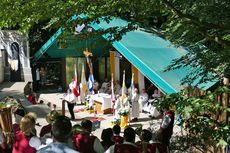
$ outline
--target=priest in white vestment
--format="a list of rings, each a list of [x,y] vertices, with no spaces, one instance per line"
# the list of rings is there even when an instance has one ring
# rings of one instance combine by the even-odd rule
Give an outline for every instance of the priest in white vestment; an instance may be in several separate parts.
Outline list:
[[[116,95],[116,99],[114,107],[114,119],[120,119],[120,115],[118,114],[119,110],[121,107],[121,100],[119,95]]]
[[[118,80],[117,80],[114,87],[114,93],[115,95],[119,94],[121,87]]]
[[[139,101],[138,101],[140,105],[140,112],[142,112],[145,104],[148,102],[148,94],[147,94],[145,89],[142,89],[142,92],[139,97]]]
[[[99,91],[99,92],[104,93],[105,93],[106,87],[107,86],[109,85],[108,78],[105,78],[105,82],[103,82],[101,87]]]
[[[138,121],[139,113],[139,101],[138,103],[139,97],[138,90],[139,89],[135,88],[133,93],[132,94],[132,99],[131,97],[132,105],[132,116],[133,120],[131,121]]]

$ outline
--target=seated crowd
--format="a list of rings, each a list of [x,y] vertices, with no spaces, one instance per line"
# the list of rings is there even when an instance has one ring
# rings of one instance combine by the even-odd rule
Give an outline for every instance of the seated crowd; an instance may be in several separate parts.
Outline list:
[[[71,122],[69,118],[60,114],[54,110],[47,114],[46,119],[48,124],[43,127],[42,128],[39,135],[41,138],[37,137],[37,132],[35,128],[37,116],[33,113],[26,114],[22,109],[19,109],[14,112],[15,118],[15,124],[13,124],[14,136],[13,146],[12,153],[36,153],[79,153],[114,153],[142,153],[140,152],[149,153],[168,153],[167,146],[168,144],[164,143],[163,136],[159,132],[153,142],[153,133],[146,129],[143,129],[139,135],[138,134],[140,141],[135,141],[137,132],[133,128],[129,127],[124,130],[124,135],[123,137],[120,135],[121,129],[119,125],[114,125],[113,128],[107,128],[102,131],[101,136],[101,141],[97,137],[92,134],[92,121],[85,119],[82,120],[81,125],[77,124],[72,127]],[[4,140],[0,129],[0,151],[4,153],[4,148],[1,144]]]

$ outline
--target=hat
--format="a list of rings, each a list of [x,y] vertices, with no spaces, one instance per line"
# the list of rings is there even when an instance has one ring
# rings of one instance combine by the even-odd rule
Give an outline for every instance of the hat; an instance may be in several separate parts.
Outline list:
[[[74,134],[84,132],[83,128],[79,125],[77,124],[72,127],[72,131]]]
[[[52,123],[56,118],[57,117],[61,115],[60,113],[59,113],[55,110],[54,110],[50,112],[46,115],[46,120],[49,124],[53,124]]]

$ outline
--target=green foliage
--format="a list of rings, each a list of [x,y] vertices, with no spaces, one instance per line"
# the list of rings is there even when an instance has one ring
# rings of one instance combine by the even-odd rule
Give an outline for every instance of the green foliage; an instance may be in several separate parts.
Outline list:
[[[76,64],[77,60],[76,58],[66,58],[66,81],[67,85],[70,83],[74,76],[74,64]]]
[[[188,137],[195,140],[200,139],[208,142],[212,140],[215,144],[220,145],[224,147],[227,145],[227,141],[230,137],[230,128],[227,122],[224,122],[219,119],[220,112],[229,112],[230,107],[224,108],[222,104],[217,100],[216,101],[216,96],[220,96],[224,93],[226,94],[230,94],[230,91],[226,86],[217,88],[214,92],[208,91],[205,95],[197,96],[184,96],[188,94],[188,91],[183,91],[177,94],[174,93],[164,96],[164,101],[157,106],[161,109],[166,107],[164,106],[176,106],[175,113],[181,115],[182,120],[181,125],[185,125],[184,127],[187,132]],[[189,140],[191,139],[186,139]]]
[[[141,6],[139,0],[95,0],[91,1],[83,0],[47,0],[31,1],[19,0],[15,1],[11,0],[2,0],[0,7],[0,29],[4,28],[17,27],[23,32],[28,32],[35,25],[41,25],[49,31],[50,27],[56,29],[61,27],[65,28],[64,34],[74,31],[74,27],[78,24],[88,24],[94,22],[98,23],[102,21],[110,22],[113,17],[121,18],[129,21],[129,25],[122,27],[116,27],[103,30],[98,30],[92,33],[85,32],[80,36],[81,40],[86,40],[94,36],[110,33],[112,41],[121,39],[124,34],[139,27],[149,28],[151,32],[154,32],[153,27],[161,28],[163,31],[163,37],[171,41],[174,46],[183,46],[191,52],[187,55],[173,61],[171,66],[166,70],[171,70],[180,67],[184,67],[191,66],[193,72],[186,77],[183,81],[185,83],[191,83],[200,76],[203,77],[196,83],[200,83],[218,78],[222,78],[226,67],[229,63],[230,51],[229,53],[230,45],[230,16],[228,10],[230,10],[230,4],[228,0],[214,1],[216,0],[201,0],[197,1],[189,0],[158,0],[146,0],[141,2]],[[87,15],[87,18],[82,19],[70,20],[73,15]],[[42,36],[38,32],[37,36]],[[39,38],[46,39],[44,36]],[[44,26],[42,23],[46,23]]]

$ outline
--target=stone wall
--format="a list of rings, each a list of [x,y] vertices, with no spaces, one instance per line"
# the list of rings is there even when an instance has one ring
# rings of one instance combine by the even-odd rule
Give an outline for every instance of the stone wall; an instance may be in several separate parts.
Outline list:
[[[4,78],[4,69],[3,65],[4,65],[3,61],[3,57],[1,49],[0,51],[0,83],[3,82]]]

